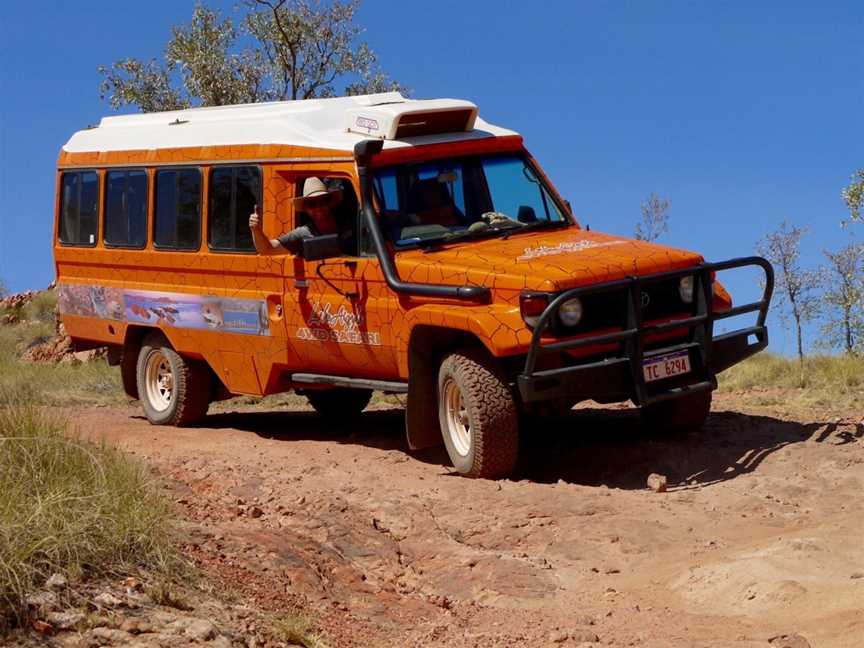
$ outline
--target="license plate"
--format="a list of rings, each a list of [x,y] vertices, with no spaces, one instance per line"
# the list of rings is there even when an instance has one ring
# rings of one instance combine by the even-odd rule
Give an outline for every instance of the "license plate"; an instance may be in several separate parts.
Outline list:
[[[643,372],[646,383],[688,373],[691,369],[688,351],[681,351],[675,353],[651,358],[643,360]]]

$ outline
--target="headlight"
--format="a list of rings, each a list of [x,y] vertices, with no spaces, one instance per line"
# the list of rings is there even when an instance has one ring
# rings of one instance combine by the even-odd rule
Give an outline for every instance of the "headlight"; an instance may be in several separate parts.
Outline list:
[[[577,325],[581,320],[583,313],[583,308],[581,300],[577,297],[574,297],[562,303],[558,311],[560,320],[565,326],[572,327]]]
[[[682,277],[679,283],[679,294],[682,301],[689,304],[693,302],[693,285],[694,287],[693,275]]]

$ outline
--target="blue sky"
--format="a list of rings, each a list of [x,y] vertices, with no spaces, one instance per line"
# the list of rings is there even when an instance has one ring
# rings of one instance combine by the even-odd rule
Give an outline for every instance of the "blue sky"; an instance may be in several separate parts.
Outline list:
[[[836,248],[850,240],[850,232],[838,226],[845,213],[840,192],[853,170],[864,165],[864,2],[844,2],[471,2],[401,3],[366,0],[358,17],[385,70],[413,89],[414,97],[459,97],[476,101],[485,119],[517,130],[583,222],[598,230],[631,235],[641,202],[653,190],[671,201],[671,231],[662,241],[700,251],[711,260],[751,254],[758,239],[784,219],[812,227],[804,245],[807,264],[820,263],[822,248]],[[73,132],[112,112],[98,97],[98,66],[127,56],[160,57],[172,24],[189,21],[194,3],[176,1],[63,3],[47,1],[38,3],[2,3],[0,15],[0,273],[11,290],[42,287],[52,280],[51,239],[54,168],[58,150]],[[751,280],[736,277],[729,283],[738,300],[756,295]],[[792,337],[774,326],[773,349],[791,352]],[[235,2],[211,2],[227,15],[236,15]]]

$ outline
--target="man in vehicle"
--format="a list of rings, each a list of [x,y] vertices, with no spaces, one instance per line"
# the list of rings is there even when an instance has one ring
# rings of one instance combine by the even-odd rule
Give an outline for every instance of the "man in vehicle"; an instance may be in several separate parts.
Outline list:
[[[257,205],[248,220],[256,250],[261,254],[281,254],[288,253],[297,254],[301,252],[303,239],[330,234],[335,234],[340,231],[334,210],[342,201],[342,191],[329,189],[322,180],[316,177],[308,177],[304,183],[302,197],[294,199],[295,213],[304,212],[309,216],[310,223],[300,226],[274,239],[269,239],[264,235]]]

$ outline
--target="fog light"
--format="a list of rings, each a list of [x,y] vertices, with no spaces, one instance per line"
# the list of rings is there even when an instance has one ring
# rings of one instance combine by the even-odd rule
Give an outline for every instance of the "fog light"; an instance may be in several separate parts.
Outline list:
[[[581,300],[576,296],[562,303],[558,311],[560,319],[563,325],[570,327],[578,325],[581,320],[583,313],[583,308]]]

